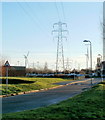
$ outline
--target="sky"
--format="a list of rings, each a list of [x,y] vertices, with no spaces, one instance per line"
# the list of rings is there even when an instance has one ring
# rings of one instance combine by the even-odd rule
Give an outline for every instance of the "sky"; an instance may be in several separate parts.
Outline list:
[[[87,47],[83,41],[85,39],[89,39],[92,43],[93,63],[93,67],[95,66],[98,54],[102,54],[102,26],[101,26],[103,14],[103,3],[101,2],[20,2],[16,1],[18,2],[4,2],[2,4],[2,55],[5,60],[9,60],[10,64],[13,65],[23,65],[24,67],[25,62],[24,55],[26,55],[29,50],[28,63],[29,67],[37,67],[38,65],[42,67],[45,63],[46,62],[48,63],[48,67],[51,68],[55,69],[56,58],[57,52],[57,39],[53,39],[54,35],[52,35],[53,25],[54,23],[58,23],[60,21],[67,24],[67,28],[66,28],[69,32],[70,33],[66,35],[68,39],[63,41],[64,52],[65,64],[68,57],[70,64],[71,69],[76,68],[86,68],[86,51]]]

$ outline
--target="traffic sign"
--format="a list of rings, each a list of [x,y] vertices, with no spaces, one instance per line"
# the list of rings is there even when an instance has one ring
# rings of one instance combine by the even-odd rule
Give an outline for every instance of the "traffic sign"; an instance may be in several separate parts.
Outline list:
[[[4,65],[5,68],[6,66],[6,94],[8,94],[8,70],[10,66],[9,62],[7,60]]]
[[[6,61],[4,65],[5,67],[9,67],[10,65],[8,61]]]

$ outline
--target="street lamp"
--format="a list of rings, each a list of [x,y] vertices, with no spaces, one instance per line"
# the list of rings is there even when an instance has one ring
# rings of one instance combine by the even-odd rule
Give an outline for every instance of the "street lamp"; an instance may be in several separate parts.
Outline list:
[[[87,40],[82,41],[85,42],[89,42],[90,44],[89,43],[90,47],[90,68],[91,80],[91,88],[92,86],[92,45],[91,41]]]

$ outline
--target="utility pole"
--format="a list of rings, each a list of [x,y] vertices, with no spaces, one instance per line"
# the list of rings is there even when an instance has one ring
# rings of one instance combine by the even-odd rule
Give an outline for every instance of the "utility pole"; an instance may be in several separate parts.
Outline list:
[[[88,45],[87,47],[87,53],[85,54],[86,56],[86,68],[88,71],[88,66],[89,56],[88,49]]]
[[[90,44],[89,43],[90,47],[90,69],[91,81],[91,88],[93,84],[92,79],[92,44],[90,40],[85,40],[82,42],[89,42]]]
[[[51,32],[56,34],[57,35],[53,37],[56,38],[57,38],[57,51],[56,64],[56,72],[59,72],[62,71],[60,72],[64,71],[65,67],[64,66],[64,58],[63,45],[63,40],[68,38],[62,34],[69,32],[66,30],[67,26],[67,24],[65,23],[63,23],[59,21],[58,23],[54,23],[53,25],[53,29],[55,29]],[[65,29],[63,29],[64,27]]]

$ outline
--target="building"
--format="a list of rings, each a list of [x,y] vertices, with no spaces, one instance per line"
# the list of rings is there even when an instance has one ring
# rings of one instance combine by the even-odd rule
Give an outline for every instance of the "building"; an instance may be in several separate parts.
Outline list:
[[[4,67],[3,65],[1,69],[2,71],[2,76],[6,76],[7,67],[8,67],[8,76],[12,76],[15,77],[16,76],[21,77],[22,75],[22,77],[26,75],[26,67],[22,66],[9,66],[11,65],[7,66],[6,65],[5,63]],[[6,60],[6,62],[7,62],[7,61]]]
[[[99,57],[97,57],[97,60],[96,71],[98,77],[102,77],[101,76],[102,70],[101,72],[102,67],[101,58]]]
[[[101,72],[103,77],[105,78],[105,61],[103,61],[101,65]]]

